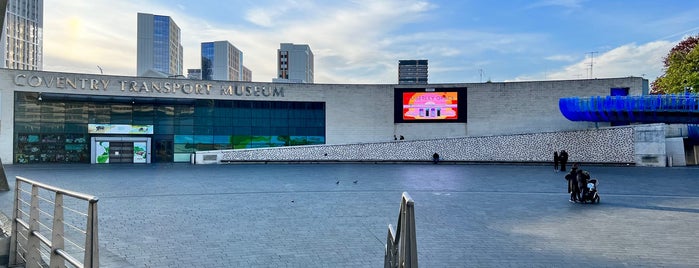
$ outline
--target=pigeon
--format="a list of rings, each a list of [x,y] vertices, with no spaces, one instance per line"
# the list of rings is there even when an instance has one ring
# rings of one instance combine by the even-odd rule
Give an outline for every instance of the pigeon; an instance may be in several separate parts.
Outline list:
[[[357,184],[358,182],[358,180],[353,181],[354,184]]]
[[[341,181],[337,181],[336,184],[339,184],[340,182]]]

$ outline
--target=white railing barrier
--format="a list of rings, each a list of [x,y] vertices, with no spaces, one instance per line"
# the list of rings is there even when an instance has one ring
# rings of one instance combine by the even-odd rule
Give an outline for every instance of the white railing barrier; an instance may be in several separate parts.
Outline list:
[[[387,241],[385,251],[385,257],[384,268],[418,268],[417,246],[415,226],[414,201],[407,192],[403,192],[401,201],[397,229],[395,229],[389,223]]]
[[[92,196],[62,189],[17,176],[16,181],[9,263],[10,267],[23,265],[27,268],[38,267],[56,267],[61,268],[68,267],[95,268],[99,266],[98,228],[97,205],[98,199]],[[86,213],[74,207],[87,204]],[[32,190],[21,188],[25,185],[30,186]]]

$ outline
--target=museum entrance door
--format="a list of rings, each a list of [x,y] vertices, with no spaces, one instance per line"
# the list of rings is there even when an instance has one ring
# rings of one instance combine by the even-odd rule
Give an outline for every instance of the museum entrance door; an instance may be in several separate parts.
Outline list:
[[[106,137],[91,137],[91,163],[94,164],[121,163],[151,163],[151,137],[141,137],[127,136],[123,137],[115,136],[108,136]]]
[[[134,142],[110,142],[109,153],[109,163],[134,163]]]

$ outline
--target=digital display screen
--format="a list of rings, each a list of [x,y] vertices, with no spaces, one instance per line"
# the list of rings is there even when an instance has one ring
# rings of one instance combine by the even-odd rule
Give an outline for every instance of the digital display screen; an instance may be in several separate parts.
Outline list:
[[[404,121],[423,120],[443,120],[447,121],[459,119],[458,104],[458,92],[448,92],[402,92],[402,118]]]

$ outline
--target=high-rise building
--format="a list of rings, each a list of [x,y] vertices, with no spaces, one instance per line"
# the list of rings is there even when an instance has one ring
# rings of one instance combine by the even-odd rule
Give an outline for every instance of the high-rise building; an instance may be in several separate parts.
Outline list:
[[[398,84],[428,84],[428,60],[399,60],[398,79]]]
[[[181,43],[181,38],[180,29],[176,24],[169,16],[165,16],[142,13],[138,13],[137,46],[137,76],[179,76],[183,75],[183,49]]]
[[[2,34],[0,38],[0,53],[2,57],[4,68],[29,70],[42,70],[43,66],[43,0],[4,0],[0,2],[0,6],[5,5],[0,12],[4,16],[3,20]]]
[[[203,80],[245,81],[251,81],[252,72],[243,65],[243,52],[238,49],[229,42],[227,41],[216,41],[214,42],[207,42],[201,43],[201,76]],[[246,77],[246,71],[248,72]]]
[[[314,83],[314,57],[309,45],[305,44],[300,44],[296,45],[291,43],[281,43],[277,52],[278,60],[278,72],[277,76],[272,82],[308,83]]]
[[[252,71],[248,68],[244,66],[243,67],[243,77],[242,81],[252,81]]]
[[[201,69],[187,69],[187,78],[189,79],[198,80],[202,80],[202,78]]]

